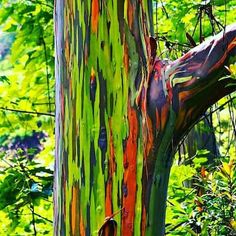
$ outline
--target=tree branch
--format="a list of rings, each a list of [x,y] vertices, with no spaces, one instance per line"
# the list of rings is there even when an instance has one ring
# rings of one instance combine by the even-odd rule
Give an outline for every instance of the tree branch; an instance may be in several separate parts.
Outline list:
[[[6,107],[0,107],[1,110],[4,110],[14,112],[24,113],[26,114],[39,115],[48,116],[55,117],[55,115],[51,113],[44,113],[40,112],[28,111],[15,109],[11,109]]]
[[[235,62],[236,50],[236,24],[227,27],[226,30],[208,40],[191,50],[181,58],[173,62],[167,66],[166,74],[170,76],[166,83],[170,89],[169,92],[173,95],[172,106],[177,116],[176,121],[174,142],[176,145],[186,132],[201,116],[210,106],[226,95],[232,93],[236,88],[234,85],[228,86],[233,81],[230,77],[220,81],[221,77],[230,73],[225,67]]]
[[[41,1],[33,0],[28,0],[31,2],[35,4],[39,4],[50,8],[50,9],[54,9],[53,5],[51,5],[47,3],[45,3]]]
[[[50,222],[48,223],[53,223],[53,221],[45,217],[43,217],[43,216],[38,214],[34,212],[34,215],[44,220]]]
[[[32,215],[32,221],[34,233],[34,236],[38,235],[37,234],[36,225],[35,219],[34,204],[32,203],[30,204],[30,208]]]

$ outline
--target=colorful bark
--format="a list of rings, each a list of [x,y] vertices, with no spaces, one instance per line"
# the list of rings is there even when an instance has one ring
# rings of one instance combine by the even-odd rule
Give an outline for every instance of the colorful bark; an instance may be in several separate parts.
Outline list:
[[[129,235],[133,234],[134,221],[142,213],[135,215],[136,203],[136,186],[140,185],[139,190],[139,203],[141,207],[141,182],[142,158],[142,138],[140,134],[137,108],[133,108],[135,95],[134,84],[130,90],[131,78],[137,75],[138,55],[134,41],[134,37],[128,25],[133,28],[140,42],[144,39],[135,21],[138,14],[136,1],[130,2],[128,7],[128,2],[102,1],[93,0],[91,1],[71,1],[67,3],[57,0],[55,17],[57,22],[55,29],[57,36],[56,42],[57,60],[57,101],[59,106],[57,112],[57,139],[55,182],[55,235],[97,235],[99,231],[105,234],[112,231],[117,221],[117,231],[119,235],[124,231]],[[116,211],[120,212],[114,216],[114,222],[110,219]],[[136,171],[138,163],[140,167],[139,173]],[[131,57],[136,55],[135,61]],[[133,14],[129,14],[132,8]],[[74,186],[72,190],[69,186]]]
[[[208,106],[233,89],[223,86],[228,80],[218,81],[221,69],[231,56],[235,54],[235,27],[229,30],[214,43],[209,42],[191,51],[177,61],[168,63],[155,58],[155,44],[149,34],[152,28],[149,21],[151,12],[151,1],[128,0],[118,1],[87,0],[83,1],[69,1],[57,0],[55,9],[56,55],[56,97],[57,103],[56,122],[56,152],[54,204],[55,235],[154,235],[164,235],[165,204],[170,167],[175,148],[181,138]],[[212,94],[209,102],[198,98],[202,96],[211,90]],[[220,50],[223,45],[226,49],[222,54]],[[207,59],[214,55],[215,60]],[[216,58],[214,49],[218,52]]]
[[[122,223],[122,234],[128,236],[133,235],[134,231],[135,206],[136,200],[137,176],[136,178],[137,158],[137,148],[138,132],[139,134],[137,111],[134,109],[129,107],[128,110],[129,134],[127,139],[124,144],[125,148],[123,162],[124,174],[122,186],[123,198],[122,204],[123,208],[122,220],[121,225]]]

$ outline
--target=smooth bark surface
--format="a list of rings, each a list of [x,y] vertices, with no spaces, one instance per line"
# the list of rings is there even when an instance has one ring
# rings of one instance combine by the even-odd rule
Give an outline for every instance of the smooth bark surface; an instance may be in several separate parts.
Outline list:
[[[208,107],[235,88],[226,86],[230,79],[218,80],[222,75],[229,73],[224,66],[235,60],[235,25],[227,28],[225,32],[202,44],[174,62],[159,61],[155,53],[155,43],[150,36],[152,29],[152,1],[100,1],[96,0],[70,1],[57,0],[55,6],[56,64],[56,152],[54,198],[54,213],[55,235],[158,235],[164,235],[166,198],[169,175],[173,156],[176,148],[181,139]]]

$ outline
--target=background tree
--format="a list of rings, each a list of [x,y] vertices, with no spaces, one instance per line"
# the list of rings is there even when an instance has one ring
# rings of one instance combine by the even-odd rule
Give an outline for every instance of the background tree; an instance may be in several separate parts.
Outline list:
[[[56,0],[56,79],[57,119],[56,136],[55,203],[55,235],[88,235],[92,234],[111,235],[119,234],[126,235],[164,235],[166,198],[170,168],[176,148],[183,137],[210,105],[234,90],[234,86],[226,86],[233,81],[230,77],[220,80],[221,76],[230,72],[223,66],[233,63],[235,52],[235,26],[228,27],[223,33],[193,49],[182,57],[172,62],[156,59],[156,44],[149,35],[153,35],[152,16],[152,2],[129,1],[109,2],[93,0],[81,2],[73,1],[66,3]],[[115,220],[111,219],[115,215]]]

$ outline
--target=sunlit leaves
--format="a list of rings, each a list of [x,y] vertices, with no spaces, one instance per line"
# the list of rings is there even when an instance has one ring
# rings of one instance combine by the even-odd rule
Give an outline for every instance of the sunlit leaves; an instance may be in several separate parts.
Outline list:
[[[192,11],[191,13],[189,13],[184,16],[183,17],[181,20],[183,23],[187,25],[187,24],[191,23],[191,21],[194,17],[195,19],[196,13],[195,15]]]
[[[202,235],[206,235],[209,233],[212,235],[232,235],[235,229],[236,207],[235,200],[236,202],[236,189],[235,160],[231,159],[228,162],[223,160],[221,165],[212,169],[211,167],[207,167],[208,171],[201,169],[201,171],[195,172],[195,168],[181,165],[172,169],[172,172],[168,194],[167,223],[167,235],[194,235],[198,233]],[[185,178],[181,175],[187,173],[183,170],[188,170],[188,178],[184,181],[188,182],[181,182]],[[201,166],[206,165],[204,161],[201,162]]]
[[[51,198],[52,190],[52,170],[46,168],[41,166],[41,164],[34,161],[30,161],[28,158],[29,153],[25,153],[25,156],[21,156],[24,152],[20,149],[17,151],[6,151],[5,155],[2,155],[1,163],[6,164],[1,166],[1,170],[4,175],[1,175],[0,186],[0,196],[1,200],[0,205],[0,209],[4,211],[8,216],[9,219],[11,220],[9,225],[14,226],[9,228],[12,232],[14,230],[22,224],[22,219],[24,219],[24,214],[28,214],[32,217],[32,213],[27,213],[28,209],[34,208],[36,216],[44,225],[50,222],[50,218],[47,218],[48,214],[46,211],[43,211],[45,215],[38,211],[39,216],[37,217],[37,213],[36,208],[41,207],[45,204],[45,200],[47,201]],[[52,205],[47,203],[47,209],[52,208]],[[32,218],[29,222],[29,227],[32,227]],[[49,231],[51,227],[51,224],[49,224]]]
[[[29,234],[35,231],[34,227],[43,235],[52,235],[52,172],[54,153],[54,133],[53,120],[52,116],[43,115],[36,115],[39,113],[54,113],[54,74],[53,29],[53,1],[16,1],[4,0],[0,2],[0,22],[1,26],[0,49],[0,59],[5,59],[0,62],[0,92],[1,96],[0,105],[0,142],[2,153],[0,190],[1,188],[1,209],[5,211],[0,213],[6,221],[0,220],[1,227],[0,234],[7,235],[14,233],[21,235]],[[43,139],[36,137],[40,133],[45,135]],[[51,103],[49,109],[49,98]],[[30,112],[36,112],[32,115]]]

